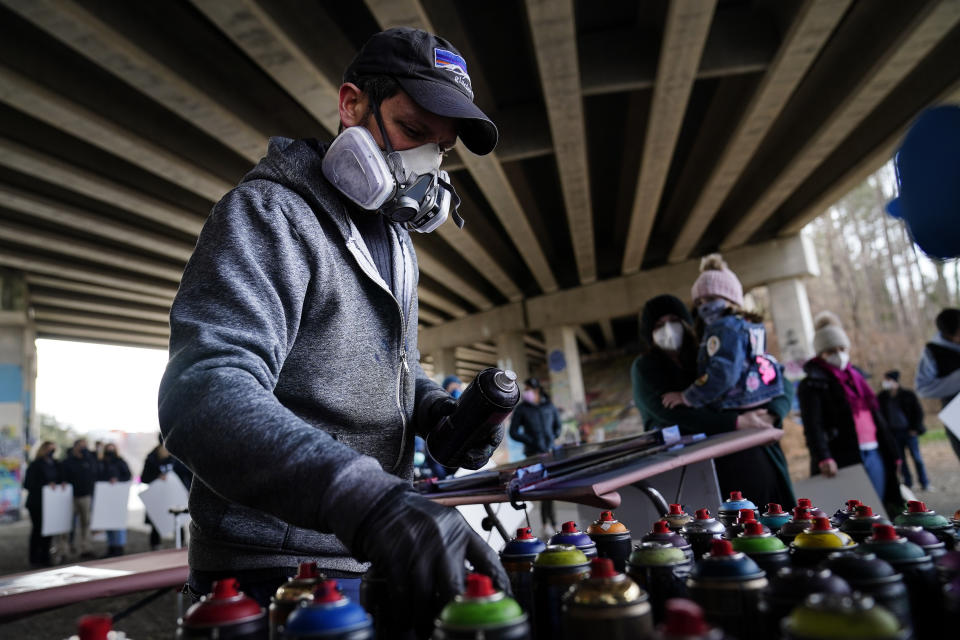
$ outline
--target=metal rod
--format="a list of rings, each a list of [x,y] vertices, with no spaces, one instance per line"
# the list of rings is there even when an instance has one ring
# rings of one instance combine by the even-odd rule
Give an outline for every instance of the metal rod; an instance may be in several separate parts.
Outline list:
[[[653,502],[654,506],[662,516],[669,512],[669,506],[665,499],[659,491],[653,487],[645,480],[641,480],[633,483],[633,486],[637,488],[645,494]]]
[[[684,483],[687,467],[686,465],[681,468],[681,473],[676,494],[675,503],[681,504],[681,499],[682,491]]]
[[[487,515],[486,519],[489,522],[490,526],[495,528],[500,534],[505,542],[511,540],[507,532],[497,516],[493,511],[490,504],[483,504],[483,507]]]

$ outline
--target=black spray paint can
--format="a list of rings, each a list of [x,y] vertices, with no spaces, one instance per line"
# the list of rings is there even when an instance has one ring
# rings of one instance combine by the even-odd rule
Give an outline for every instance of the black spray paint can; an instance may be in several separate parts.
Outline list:
[[[515,372],[489,368],[481,371],[462,393],[452,414],[443,418],[427,437],[426,444],[429,454],[438,462],[446,466],[456,466],[464,452],[478,445],[480,439],[486,438],[491,429],[505,420],[519,401],[520,393]]]

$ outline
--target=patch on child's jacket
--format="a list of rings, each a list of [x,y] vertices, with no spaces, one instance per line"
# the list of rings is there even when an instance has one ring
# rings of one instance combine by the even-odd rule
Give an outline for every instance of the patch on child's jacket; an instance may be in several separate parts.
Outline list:
[[[700,386],[702,386],[706,384],[708,380],[708,373],[707,375],[706,373],[701,376],[695,380],[695,385]]]
[[[719,337],[714,335],[707,340],[706,349],[708,356],[712,357],[719,349],[721,345]]]
[[[777,372],[775,366],[765,356],[756,356],[756,362],[758,366],[758,371],[764,384],[768,385],[775,381],[777,376]]]
[[[745,383],[746,387],[749,392],[753,392],[757,390],[760,386],[760,377],[756,371],[751,371],[748,375]]]

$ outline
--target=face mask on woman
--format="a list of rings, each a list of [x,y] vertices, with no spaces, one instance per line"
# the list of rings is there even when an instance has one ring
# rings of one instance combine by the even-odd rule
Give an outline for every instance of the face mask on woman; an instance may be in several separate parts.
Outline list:
[[[839,351],[841,352],[832,353],[824,356],[824,360],[835,367],[842,370],[846,368],[849,363],[849,354],[845,351]]]
[[[536,404],[536,392],[532,390],[525,390],[522,394],[522,398],[527,402],[532,404]]]
[[[697,307],[698,316],[708,325],[712,324],[720,318],[723,312],[728,306],[728,302],[720,297],[703,303]]]
[[[663,350],[668,351],[678,351],[683,341],[683,327],[681,323],[676,321],[668,321],[658,328],[654,330],[652,335],[654,343]]]

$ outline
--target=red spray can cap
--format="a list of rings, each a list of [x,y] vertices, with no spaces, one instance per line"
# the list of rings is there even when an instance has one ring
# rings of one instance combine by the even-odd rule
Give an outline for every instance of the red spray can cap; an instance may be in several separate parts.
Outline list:
[[[615,577],[619,574],[615,569],[612,559],[608,558],[593,558],[590,563],[590,573],[592,578],[611,578]]]
[[[924,502],[920,501],[912,500],[908,502],[908,511],[911,513],[923,513],[928,511],[927,507]]]
[[[336,580],[330,579],[322,581],[318,584],[314,592],[314,603],[329,603],[336,602],[344,598],[338,589]]]
[[[183,621],[185,627],[207,627],[235,623],[239,620],[249,619],[264,615],[258,603],[238,590],[238,582],[234,577],[213,582],[213,593],[192,606],[184,616]]]
[[[532,530],[530,527],[523,527],[517,529],[516,539],[525,540],[533,539]]]
[[[809,498],[797,498],[797,506],[809,509],[813,507],[812,502]]]
[[[807,508],[801,507],[795,507],[793,510],[793,519],[796,521],[807,520],[811,519]]]
[[[669,505],[669,510],[668,515],[683,515],[683,509],[681,504],[673,503]]]
[[[570,534],[573,533],[577,533],[577,526],[575,521],[567,521],[562,524],[562,533]]]
[[[616,520],[612,511],[603,511],[600,515],[600,521],[605,522],[612,522]]]
[[[811,529],[814,531],[828,531],[833,529],[832,523],[830,522],[829,518],[823,517],[818,517],[814,519],[814,524]]]
[[[493,586],[491,578],[489,576],[477,573],[470,573],[466,579],[466,596],[470,598],[481,598],[493,596],[496,592]]]
[[[861,504],[855,507],[856,516],[860,517],[873,517],[872,507],[865,505]]]
[[[653,529],[653,534],[666,534],[671,532],[668,522],[664,520],[661,520],[654,522]]]
[[[743,500],[743,496],[741,491],[731,491],[730,494],[730,501],[741,501]]]
[[[300,563],[297,574],[294,579],[300,580],[301,579],[313,579],[317,578],[319,574],[316,562],[310,561]]]
[[[767,503],[767,513],[771,514],[771,515],[784,513],[780,504],[776,503]]]
[[[873,534],[872,539],[878,541],[895,541],[899,539],[899,537],[895,529],[892,525],[874,524],[873,527]]]
[[[763,535],[763,525],[755,520],[746,522],[744,526],[744,533],[747,535]]]
[[[734,555],[734,550],[730,541],[723,539],[712,539],[711,544],[710,555],[715,556],[727,556]]]
[[[705,622],[702,608],[691,600],[677,598],[673,598],[666,601],[665,606],[666,618],[662,630],[667,637],[693,637],[705,635],[710,629],[709,625]]]
[[[856,507],[862,504],[860,500],[856,499],[850,499],[846,501],[847,508],[848,510],[852,510]]]
[[[708,509],[704,508],[705,509],[699,509],[695,511],[696,519],[702,520],[711,519],[710,513]]]
[[[112,630],[112,620],[111,616],[103,614],[94,614],[81,616],[77,622],[78,637],[82,640],[107,640],[107,634]]]
[[[738,523],[745,523],[751,521],[755,521],[755,515],[753,509],[739,509]]]

